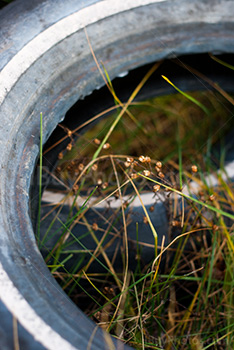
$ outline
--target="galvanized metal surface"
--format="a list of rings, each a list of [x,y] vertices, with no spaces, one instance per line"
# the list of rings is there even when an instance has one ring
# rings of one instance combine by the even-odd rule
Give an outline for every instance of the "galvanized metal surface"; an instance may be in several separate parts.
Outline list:
[[[39,134],[39,114],[43,113],[44,142],[71,106],[79,99],[84,97],[103,84],[91,55],[84,29],[86,27],[89,38],[97,57],[103,61],[112,79],[120,74],[144,64],[170,56],[211,51],[216,52],[234,52],[233,1],[223,0],[189,1],[185,0],[89,1],[56,1],[56,7],[53,1],[32,1],[25,6],[25,1],[17,1],[0,13],[1,30],[0,71],[0,169],[1,173],[0,188],[0,298],[27,331],[20,331],[20,339],[24,339],[24,349],[74,349],[86,349],[89,343],[91,349],[111,349],[110,338],[100,329],[96,330],[95,325],[78,310],[58,286],[46,267],[36,245],[29,213],[30,209],[29,191],[34,165],[38,156]],[[0,345],[2,349],[11,349],[12,339],[10,334],[7,342]],[[113,348],[121,349],[124,345],[112,338]],[[8,323],[1,320],[0,329],[3,332]]]

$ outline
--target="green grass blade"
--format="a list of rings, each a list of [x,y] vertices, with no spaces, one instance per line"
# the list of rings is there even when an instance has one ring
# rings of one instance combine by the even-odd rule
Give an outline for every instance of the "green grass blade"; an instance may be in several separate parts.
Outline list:
[[[233,65],[227,63],[222,60],[211,54],[208,55],[213,59],[213,60],[229,69],[234,70],[234,66],[231,66]]]
[[[162,74],[162,78],[166,81],[172,86],[181,94],[188,99],[198,106],[208,115],[210,115],[210,113],[208,109],[202,104],[194,98],[181,90],[171,82],[168,78],[163,75]]]

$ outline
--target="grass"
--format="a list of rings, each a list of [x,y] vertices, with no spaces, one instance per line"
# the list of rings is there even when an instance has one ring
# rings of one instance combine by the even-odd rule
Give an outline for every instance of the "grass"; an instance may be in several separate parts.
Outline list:
[[[38,243],[47,264],[56,280],[78,306],[103,329],[137,349],[233,349],[234,329],[234,260],[233,219],[234,197],[233,182],[228,179],[224,166],[225,146],[219,147],[223,137],[234,124],[230,116],[233,112],[232,97],[219,90],[219,94],[210,91],[193,93],[181,91],[168,77],[164,76],[165,80],[175,88],[179,94],[161,97],[141,102],[134,102],[134,98],[158,66],[157,63],[141,81],[125,104],[120,101],[105,69],[103,75],[113,96],[113,114],[107,118],[103,118],[83,134],[79,129],[69,131],[64,125],[60,125],[67,133],[70,142],[66,150],[58,155],[59,163],[53,177],[58,183],[59,200],[54,203],[47,202],[44,194],[38,233]],[[163,201],[169,224],[164,237],[154,220],[158,206]],[[136,215],[132,212],[131,204],[137,200],[143,209]],[[146,206],[144,199],[146,195],[151,195],[151,204]],[[148,242],[144,236],[145,232],[153,238]],[[100,204],[106,209],[99,210]]]

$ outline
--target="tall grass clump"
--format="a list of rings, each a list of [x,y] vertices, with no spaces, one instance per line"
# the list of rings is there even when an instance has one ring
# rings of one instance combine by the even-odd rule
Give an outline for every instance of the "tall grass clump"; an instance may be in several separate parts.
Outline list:
[[[92,118],[96,123],[82,132],[87,123],[72,130],[60,124],[70,140],[65,151],[58,154],[58,164],[51,176],[57,185],[45,190],[39,206],[38,245],[53,276],[76,304],[101,327],[111,334],[138,349],[233,349],[234,329],[234,241],[233,237],[234,223],[234,192],[232,179],[225,158],[227,151],[225,136],[233,126],[233,98],[209,80],[212,90],[200,92],[183,92],[166,74],[161,78],[175,89],[175,95],[157,97],[140,102],[135,100],[139,92],[162,63],[155,64],[141,80],[126,102],[119,99],[105,67],[100,67],[96,61],[104,80],[113,98],[113,107]],[[160,203],[163,205],[168,224],[161,235],[153,223]],[[152,241],[146,241],[144,236],[145,228],[151,233]],[[137,200],[142,208],[136,214],[133,207]],[[230,65],[211,56],[211,58],[231,69]],[[147,195],[152,199],[150,205],[143,202]],[[200,78],[207,78],[194,70]],[[106,113],[110,114],[107,119],[103,117]]]

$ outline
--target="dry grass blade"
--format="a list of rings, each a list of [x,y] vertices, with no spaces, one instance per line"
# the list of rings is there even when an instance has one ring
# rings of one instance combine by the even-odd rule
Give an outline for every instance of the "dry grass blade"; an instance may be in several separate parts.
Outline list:
[[[234,66],[225,62],[222,60],[211,54],[208,55],[213,59],[213,60],[222,65],[228,68],[229,69],[234,70]]]
[[[142,288],[141,298],[140,302],[139,299],[137,289],[135,284],[134,283],[134,288],[137,305],[138,313],[138,319],[140,323],[141,342],[142,350],[146,349],[145,348],[144,333],[144,328],[142,320],[141,310],[143,297],[143,290]],[[134,281],[134,277],[132,273],[133,279]],[[137,324],[136,325],[137,327]]]
[[[127,275],[125,283],[125,289],[121,295],[121,299],[118,312],[117,321],[115,332],[116,336],[120,339],[123,339],[124,327],[124,319],[126,303],[126,300],[128,292],[127,293],[129,286],[130,282],[130,278],[131,276],[129,271],[127,271]]]
[[[13,336],[14,346],[14,350],[20,350],[19,340],[18,333],[18,325],[17,320],[15,316],[13,316]]]
[[[118,301],[118,303],[113,316],[108,327],[108,331],[110,329],[111,325],[115,318],[117,314],[122,302],[122,297],[123,299],[125,294],[124,294],[126,287],[127,289],[128,273],[128,267],[129,261],[128,250],[128,246],[127,227],[126,222],[124,209],[122,196],[118,175],[116,169],[116,167],[112,157],[110,157],[114,172],[116,179],[119,192],[119,194],[121,201],[122,216],[123,220],[124,230],[124,240],[125,256],[124,277],[123,284],[120,297]]]

